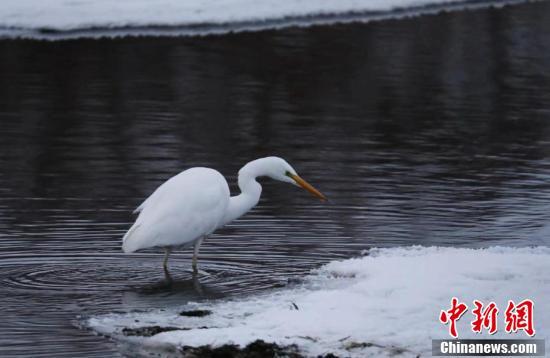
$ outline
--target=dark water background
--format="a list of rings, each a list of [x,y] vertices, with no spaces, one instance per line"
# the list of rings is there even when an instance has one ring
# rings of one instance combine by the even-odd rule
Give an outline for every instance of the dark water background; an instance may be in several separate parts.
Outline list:
[[[118,356],[116,344],[74,327],[79,315],[164,307],[202,298],[223,297],[276,287],[328,261],[353,256],[372,246],[437,245],[476,247],[495,245],[549,245],[550,229],[550,2],[541,2],[491,10],[467,11],[409,19],[197,38],[133,38],[52,42],[0,40],[0,356]],[[238,169],[249,160],[272,154],[280,155],[332,199],[325,206],[297,188],[266,180],[260,207],[210,238],[201,250],[201,267],[212,275],[201,278],[202,294],[194,288],[189,271],[189,251],[173,256],[171,264],[177,283],[171,288],[157,287],[162,279],[161,254],[152,253],[124,256],[120,249],[120,238],[132,221],[131,211],[165,179],[190,166],[209,166],[219,169],[234,186]]]

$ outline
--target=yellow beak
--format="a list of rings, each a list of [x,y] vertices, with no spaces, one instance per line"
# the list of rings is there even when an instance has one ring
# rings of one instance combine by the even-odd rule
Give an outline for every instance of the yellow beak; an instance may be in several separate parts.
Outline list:
[[[326,201],[327,199],[323,194],[316,189],[310,184],[306,181],[297,175],[291,174],[286,174],[291,177],[298,185],[309,192],[323,201]]]

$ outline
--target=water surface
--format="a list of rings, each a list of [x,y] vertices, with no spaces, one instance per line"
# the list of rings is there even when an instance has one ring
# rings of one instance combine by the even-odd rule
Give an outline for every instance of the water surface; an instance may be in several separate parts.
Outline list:
[[[0,356],[116,356],[120,354],[113,342],[75,327],[78,315],[167,307],[193,300],[242,295],[283,285],[328,261],[355,256],[372,246],[447,245],[466,247],[549,245],[550,226],[550,2],[538,2],[496,10],[486,9],[399,20],[191,38],[130,38],[52,42],[4,40],[0,42],[0,266],[2,321],[0,325]],[[264,194],[258,208],[209,238],[201,250],[201,268],[212,275],[200,279],[200,288],[190,279],[190,251],[174,255],[170,264],[177,283],[172,287],[162,287],[161,254],[153,252],[128,256],[121,253],[119,240],[134,218],[130,212],[165,179],[190,166],[213,166],[228,178],[234,191],[237,170],[250,159],[273,154],[287,158],[301,175],[323,191],[332,201],[324,205],[296,187],[264,179]]]

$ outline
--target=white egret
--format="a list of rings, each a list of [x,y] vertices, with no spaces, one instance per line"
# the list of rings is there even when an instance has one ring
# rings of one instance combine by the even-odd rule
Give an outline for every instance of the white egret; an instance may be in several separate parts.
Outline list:
[[[124,236],[122,248],[125,253],[131,253],[141,249],[160,247],[166,249],[163,264],[164,271],[169,279],[167,264],[169,255],[172,249],[194,245],[192,264],[193,272],[197,273],[197,260],[200,247],[205,238],[219,228],[243,215],[254,207],[259,201],[262,188],[255,178],[265,176],[302,187],[323,201],[327,198],[303,179],[299,177],[294,169],[284,160],[278,157],[267,157],[251,161],[241,168],[238,174],[238,183],[241,193],[236,196],[231,196],[227,182],[219,172],[213,169],[200,167],[190,168],[170,178],[155,190],[133,213],[140,213],[134,224]]]

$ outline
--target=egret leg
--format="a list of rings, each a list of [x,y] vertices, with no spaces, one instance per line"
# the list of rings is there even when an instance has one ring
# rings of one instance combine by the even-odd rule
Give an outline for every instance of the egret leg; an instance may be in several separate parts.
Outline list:
[[[169,256],[171,252],[171,249],[169,248],[165,248],[165,256],[163,262],[163,267],[166,279],[170,281],[171,279],[167,264],[168,262]]]
[[[197,240],[194,246],[194,250],[193,254],[192,263],[193,273],[196,274],[198,273],[197,263],[198,259],[198,254],[202,243],[205,238],[206,237],[201,237],[201,238]]]

